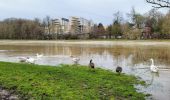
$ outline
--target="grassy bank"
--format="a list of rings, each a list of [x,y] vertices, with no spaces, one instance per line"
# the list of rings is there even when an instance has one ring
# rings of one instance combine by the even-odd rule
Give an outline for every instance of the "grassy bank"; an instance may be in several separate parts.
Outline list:
[[[0,86],[2,86],[8,90],[15,90],[16,94],[19,94],[22,99],[37,99],[35,100],[41,99],[48,100],[54,99],[81,100],[85,100],[106,99],[110,99],[115,100],[119,99],[134,100],[143,100],[145,96],[144,94],[136,92],[136,89],[134,88],[134,84],[137,84],[144,83],[139,81],[134,77],[132,76],[122,75],[117,75],[117,74],[107,70],[99,69],[92,70],[85,66],[65,65],[61,65],[57,67],[45,66],[36,65],[22,64],[14,63],[0,62]]]

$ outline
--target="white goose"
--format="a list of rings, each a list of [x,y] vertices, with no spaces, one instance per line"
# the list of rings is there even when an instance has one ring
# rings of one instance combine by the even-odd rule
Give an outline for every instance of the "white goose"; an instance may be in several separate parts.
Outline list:
[[[32,64],[34,64],[36,60],[36,59],[28,57],[27,56],[26,62]]]
[[[73,64],[78,64],[78,63],[80,60],[81,59],[76,57],[70,56],[71,57],[73,62],[75,63]]]
[[[151,57],[150,61],[151,59],[151,64],[150,68],[151,72],[156,72],[154,73],[158,72],[158,67],[154,65],[154,61]]]
[[[38,54],[37,52],[36,57],[39,58],[43,57],[43,54]]]
[[[20,62],[26,62],[27,61],[27,57],[20,57],[18,58]]]

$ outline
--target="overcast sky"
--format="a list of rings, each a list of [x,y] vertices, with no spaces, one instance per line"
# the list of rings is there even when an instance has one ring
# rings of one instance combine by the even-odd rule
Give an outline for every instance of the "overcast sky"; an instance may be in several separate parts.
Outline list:
[[[95,22],[97,23],[101,22],[106,25],[112,23],[113,17],[113,13],[117,12],[118,11],[122,12],[124,15],[125,17],[126,13],[130,12],[132,7],[135,7],[136,11],[142,14],[147,12],[148,11],[152,8],[152,5],[146,3],[145,0],[0,0],[0,20],[4,20],[3,19],[12,17],[19,18],[23,18],[32,19],[36,17],[41,18],[46,17],[44,16],[48,15],[52,18],[64,17],[68,18],[70,16],[74,16],[83,17],[87,19],[91,19]],[[165,8],[163,11],[163,13],[165,9],[166,10]]]

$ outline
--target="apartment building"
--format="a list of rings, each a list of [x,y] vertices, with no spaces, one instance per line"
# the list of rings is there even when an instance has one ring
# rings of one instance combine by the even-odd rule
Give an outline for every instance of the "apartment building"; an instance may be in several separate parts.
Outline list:
[[[69,25],[70,29],[70,33],[79,34],[86,33],[90,33],[92,29],[93,23],[91,20],[88,20],[84,18],[80,17],[71,17],[70,20],[70,27]]]
[[[90,33],[91,29],[91,28],[92,24],[91,26],[92,22],[93,21],[86,20],[88,19],[80,18],[80,25],[81,33]]]
[[[49,27],[45,27],[46,33],[49,33],[47,30],[50,28],[50,33],[54,34],[77,34],[90,33],[93,25],[93,22],[84,18],[80,17],[70,17],[69,19],[65,18],[55,19],[51,20],[51,23]]]
[[[72,34],[77,34],[81,33],[81,31],[80,26],[81,28],[80,23],[80,19],[77,17],[70,17],[69,28],[69,32]]]
[[[69,33],[69,19],[63,18],[61,18],[61,33],[65,34]]]
[[[52,33],[55,34],[60,34],[61,32],[61,24],[59,19],[53,19],[52,22]]]

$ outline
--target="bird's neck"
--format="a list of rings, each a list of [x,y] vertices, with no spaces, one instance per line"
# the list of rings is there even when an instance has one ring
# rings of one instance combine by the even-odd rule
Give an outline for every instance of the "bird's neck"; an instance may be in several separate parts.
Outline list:
[[[151,65],[154,65],[154,61],[152,59],[151,61]]]

